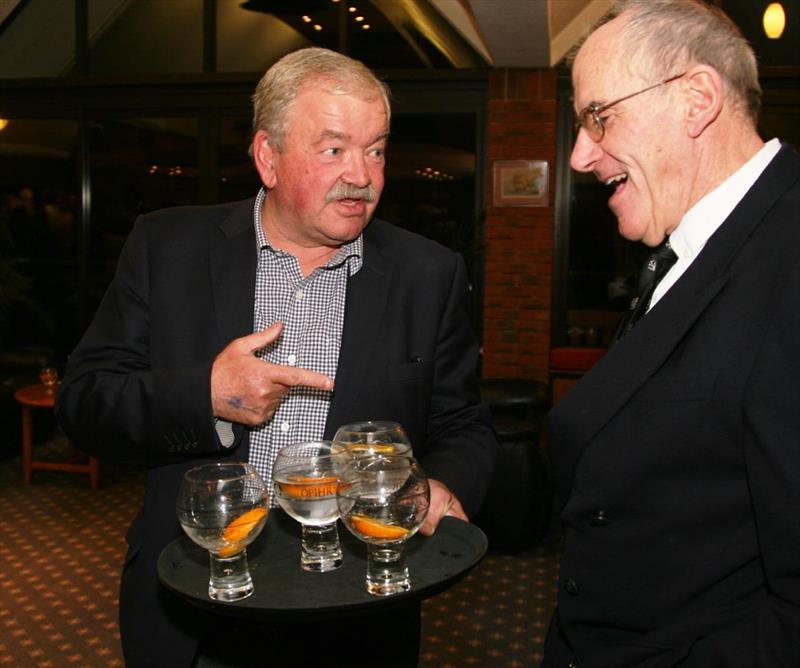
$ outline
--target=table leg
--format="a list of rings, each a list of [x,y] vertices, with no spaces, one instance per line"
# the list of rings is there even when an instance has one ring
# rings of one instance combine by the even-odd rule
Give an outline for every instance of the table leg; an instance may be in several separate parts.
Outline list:
[[[32,461],[32,430],[31,409],[27,406],[22,406],[22,435],[23,457],[23,473],[24,481],[27,485],[31,483]]]
[[[89,457],[89,459],[91,488],[96,491],[99,487],[100,481],[100,467],[98,459],[94,457]]]

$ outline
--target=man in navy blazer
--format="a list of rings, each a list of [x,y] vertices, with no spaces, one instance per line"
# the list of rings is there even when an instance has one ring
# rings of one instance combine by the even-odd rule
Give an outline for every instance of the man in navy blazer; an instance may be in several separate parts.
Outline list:
[[[166,591],[158,582],[155,563],[163,547],[182,533],[175,517],[176,494],[184,471],[200,462],[225,458],[259,461],[268,473],[277,439],[330,438],[340,424],[365,419],[392,419],[402,423],[431,482],[431,508],[422,533],[431,534],[445,514],[466,520],[481,504],[493,470],[496,440],[477,388],[478,345],[469,325],[469,293],[462,259],[436,243],[371,218],[381,193],[390,112],[386,89],[363,64],[325,49],[304,49],[283,58],[267,72],[256,90],[252,155],[264,187],[256,199],[218,206],[173,208],[139,218],[121,255],[115,277],[88,331],[72,354],[58,399],[57,414],[69,436],[89,451],[147,466],[144,502],[127,535],[129,546],[120,589],[120,623],[127,666],[286,665],[372,662],[378,650],[390,665],[415,665],[419,638],[419,604],[405,605],[404,612],[330,624],[247,627],[202,612]],[[402,630],[391,626],[398,620],[410,630],[399,638],[396,657],[383,643]]]
[[[648,311],[552,411],[549,434],[558,478],[564,539],[558,605],[547,638],[543,666],[565,668],[757,668],[800,666],[800,289],[800,156],[774,139],[764,144],[756,130],[760,93],[754,54],[735,26],[718,8],[692,0],[632,0],[622,3],[583,43],[573,63],[574,102],[581,123],[570,163],[578,171],[591,172],[614,189],[609,202],[623,236],[657,248],[667,239],[678,259],[656,288]]]

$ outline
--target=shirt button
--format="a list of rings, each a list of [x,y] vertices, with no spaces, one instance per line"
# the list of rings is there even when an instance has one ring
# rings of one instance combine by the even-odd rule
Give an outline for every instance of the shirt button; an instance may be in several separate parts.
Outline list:
[[[287,358],[287,364],[292,365],[292,366],[296,364],[297,360],[297,356],[294,354],[290,354]]]
[[[605,526],[609,524],[608,512],[604,509],[597,509],[589,522],[591,526]]]
[[[564,590],[569,594],[574,596],[579,593],[579,589],[578,585],[575,581],[571,579],[567,579],[564,583]]]
[[[295,292],[295,296],[297,300],[302,300],[304,297],[304,291],[301,289],[300,289]]]
[[[290,423],[287,421],[285,421],[281,423],[280,428],[282,432],[287,433],[290,429]]]
[[[574,658],[572,659],[571,659],[567,666],[567,668],[580,668],[580,664],[578,660]]]

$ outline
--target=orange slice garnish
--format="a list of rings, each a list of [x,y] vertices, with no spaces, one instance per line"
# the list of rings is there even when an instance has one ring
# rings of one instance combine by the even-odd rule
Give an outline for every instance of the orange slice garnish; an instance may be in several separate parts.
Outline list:
[[[354,515],[349,519],[354,528],[361,534],[369,537],[393,540],[405,538],[409,534],[409,530],[403,527],[376,520],[362,515]]]
[[[382,444],[352,444],[347,446],[347,448],[350,452],[358,454],[395,454],[397,450],[396,446],[393,444]]]
[[[292,498],[307,499],[316,498],[335,495],[337,491],[337,476],[330,476],[314,477],[294,475],[290,475],[287,479],[291,482],[279,482],[280,489],[283,494]]]
[[[235,518],[226,527],[223,533],[223,537],[226,542],[235,544],[244,540],[257,524],[266,517],[268,510],[263,507],[256,507]],[[223,549],[228,549],[232,546],[227,546]]]

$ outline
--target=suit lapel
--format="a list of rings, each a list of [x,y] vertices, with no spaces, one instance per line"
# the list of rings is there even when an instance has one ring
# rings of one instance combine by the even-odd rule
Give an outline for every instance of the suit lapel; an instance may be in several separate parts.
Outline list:
[[[379,344],[378,337],[387,299],[391,273],[391,266],[374,240],[367,227],[364,234],[363,263],[361,269],[349,279],[346,300],[345,315],[334,391],[327,419],[325,433],[327,438],[332,437],[336,429],[348,419],[350,408],[357,403],[363,384],[358,380],[377,371],[370,366],[375,346]],[[362,418],[369,419],[370,415]]]
[[[210,265],[216,315],[216,322],[220,345],[224,347],[235,338],[252,333],[257,255],[255,247],[255,233],[253,227],[253,212],[254,200],[250,199],[237,206],[220,225],[221,239],[212,248],[210,254]]]
[[[633,395],[664,363],[695,322],[728,282],[730,265],[740,249],[778,198],[797,181],[800,165],[800,157],[788,147],[783,147],[747,194],[709,240],[700,254],[680,279],[627,336],[613,347],[581,380],[553,410],[553,422],[557,424],[566,449],[561,453],[564,472],[571,479],[583,451],[594,435],[608,423],[618,411],[628,403]]]

